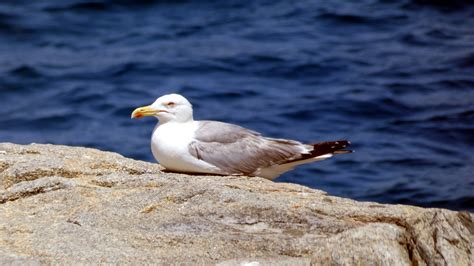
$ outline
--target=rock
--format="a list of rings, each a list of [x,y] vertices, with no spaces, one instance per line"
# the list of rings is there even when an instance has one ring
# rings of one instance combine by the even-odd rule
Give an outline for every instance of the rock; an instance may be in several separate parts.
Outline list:
[[[118,154],[86,148],[36,144],[22,145],[1,143],[0,151],[0,264],[67,264],[73,263],[150,264],[286,265],[335,264],[386,265],[473,265],[474,217],[473,213],[356,201],[330,196],[324,192],[293,184],[278,183],[255,177],[185,175],[163,172],[159,165],[125,158]]]

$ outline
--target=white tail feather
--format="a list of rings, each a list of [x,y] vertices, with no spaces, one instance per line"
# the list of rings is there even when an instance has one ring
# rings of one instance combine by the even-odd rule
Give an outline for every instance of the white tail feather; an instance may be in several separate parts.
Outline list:
[[[257,176],[272,180],[284,173],[293,169],[297,166],[300,165],[313,162],[324,160],[332,157],[334,155],[330,153],[329,154],[325,154],[320,156],[315,157],[304,160],[299,161],[295,161],[290,163],[279,165],[275,165],[265,168],[260,169],[254,174]]]

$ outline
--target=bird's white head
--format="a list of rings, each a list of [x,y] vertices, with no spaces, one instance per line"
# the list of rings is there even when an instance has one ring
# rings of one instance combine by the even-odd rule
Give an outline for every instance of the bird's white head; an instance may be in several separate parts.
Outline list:
[[[193,121],[193,111],[191,103],[187,99],[181,95],[177,94],[170,94],[159,97],[153,104],[148,106],[140,107],[134,110],[132,114],[131,113],[131,118],[140,118],[146,116],[153,116],[159,119],[160,123],[163,124],[169,122],[186,122]]]

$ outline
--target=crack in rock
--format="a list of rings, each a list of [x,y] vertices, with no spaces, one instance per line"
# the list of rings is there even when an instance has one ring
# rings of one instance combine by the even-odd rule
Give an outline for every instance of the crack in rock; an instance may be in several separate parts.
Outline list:
[[[15,201],[24,198],[33,196],[39,194],[57,190],[65,188],[69,186],[61,177],[49,177],[35,180],[31,182],[22,182],[15,185],[0,194],[0,205],[9,201]]]

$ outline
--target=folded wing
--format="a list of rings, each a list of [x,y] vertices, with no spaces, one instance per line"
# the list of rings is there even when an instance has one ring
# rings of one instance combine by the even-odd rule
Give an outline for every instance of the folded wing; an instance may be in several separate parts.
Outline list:
[[[278,139],[274,139],[262,137],[259,133],[234,125],[220,122],[208,121],[201,121],[198,129],[195,134],[195,141],[191,142],[188,148],[190,153],[195,157],[219,168],[226,174],[251,175],[260,169],[275,165],[282,164],[288,161],[297,160],[307,154],[312,150],[312,145],[305,145],[297,141]]]

